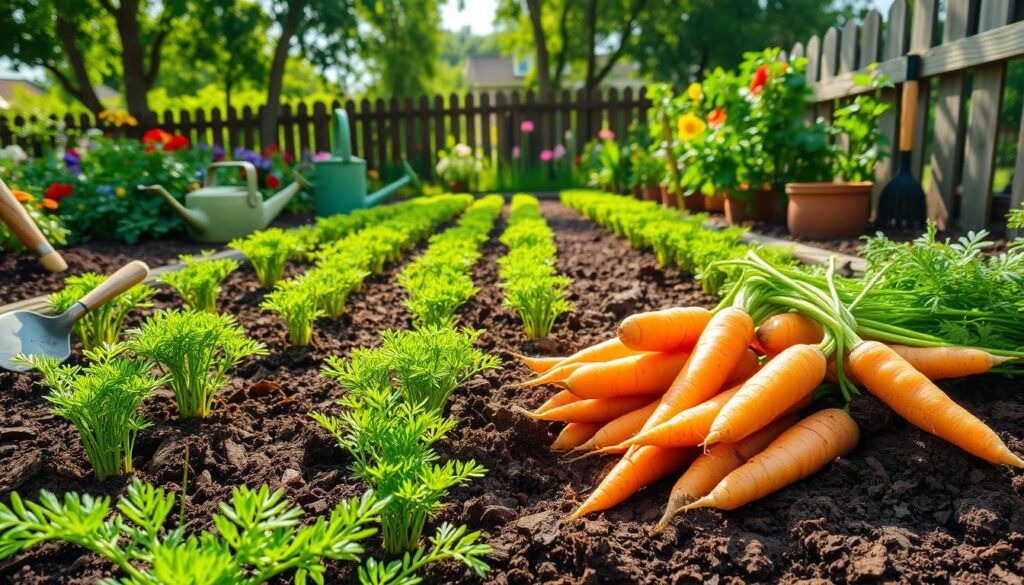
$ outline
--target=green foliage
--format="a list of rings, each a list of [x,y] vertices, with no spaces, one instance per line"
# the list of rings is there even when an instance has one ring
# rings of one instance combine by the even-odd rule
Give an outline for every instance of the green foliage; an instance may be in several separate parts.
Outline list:
[[[538,200],[534,197],[520,194],[513,197],[508,225],[500,240],[510,248],[508,254],[499,260],[499,275],[504,293],[503,305],[517,311],[523,323],[527,338],[538,339],[548,336],[557,317],[571,310],[572,306],[566,299],[566,289],[572,280],[558,274],[554,266],[556,250],[553,241],[553,233],[541,215]]]
[[[422,404],[427,410],[442,412],[450,396],[459,385],[477,373],[500,365],[500,359],[485,353],[472,345],[482,332],[469,329],[459,330],[444,327],[382,332],[382,347],[374,349],[362,348],[355,349],[347,360],[332,355],[325,360],[324,374],[337,380],[353,394],[359,394],[376,388],[389,387],[393,384],[409,404]]]
[[[159,280],[168,285],[180,295],[188,308],[198,311],[217,313],[216,302],[221,289],[220,285],[225,278],[239,267],[239,263],[231,258],[211,259],[212,251],[204,251],[200,257],[189,255],[180,255],[180,260],[185,266],[180,270],[164,274]]]
[[[421,567],[433,562],[448,559],[459,560],[472,569],[478,576],[483,577],[489,567],[481,558],[494,550],[487,544],[477,544],[480,532],[467,533],[466,526],[455,527],[445,522],[439,526],[434,536],[429,538],[430,549],[419,547],[413,553],[406,552],[400,560],[395,560],[388,563],[380,563],[373,559],[368,559],[365,565],[359,568],[359,580],[364,585],[383,585],[391,583],[398,585],[415,585],[423,581],[416,574]]]
[[[262,288],[271,288],[282,278],[286,263],[290,260],[297,257],[304,251],[301,238],[291,231],[278,228],[271,228],[255,232],[244,238],[232,240],[228,245],[244,254],[255,270]]]
[[[42,489],[39,502],[26,501],[14,492],[8,505],[0,503],[0,559],[47,541],[65,541],[87,549],[114,563],[124,575],[121,579],[106,579],[104,583],[126,585],[170,585],[174,584],[215,585],[257,585],[290,573],[295,584],[324,583],[324,559],[357,563],[364,550],[360,543],[377,531],[368,525],[377,521],[386,502],[377,499],[372,492],[340,502],[327,517],[319,517],[312,523],[303,526],[302,509],[289,503],[281,490],[271,492],[265,484],[256,490],[245,486],[233,488],[230,502],[220,502],[212,521],[218,530],[187,535],[182,525],[166,531],[164,527],[174,506],[175,495],[135,479],[111,516],[110,498],[70,492],[60,498]]]
[[[455,311],[478,292],[469,273],[481,256],[480,247],[486,240],[504,204],[503,197],[492,195],[476,201],[466,211],[455,226],[430,238],[430,246],[417,260],[408,265],[398,278],[399,285],[405,289],[409,296],[404,304],[413,312],[417,326],[441,327],[453,325]]]
[[[449,186],[453,189],[457,186],[464,190],[472,188],[476,183],[479,176],[486,168],[486,162],[483,156],[483,150],[478,148],[475,152],[471,147],[464,144],[455,144],[453,140],[449,140],[448,151],[441,150],[437,151],[438,162],[435,168],[438,177],[445,186]]]
[[[124,318],[134,309],[151,307],[150,297],[155,293],[154,289],[143,284],[132,287],[84,315],[74,325],[74,331],[79,337],[85,349],[93,349],[103,345],[116,343],[120,339],[124,326]],[[87,272],[80,275],[65,277],[65,286],[62,290],[50,295],[49,299],[51,311],[56,314],[62,313],[108,278],[108,276]]]
[[[55,247],[65,245],[70,231],[65,228],[61,219],[55,212],[46,210],[40,202],[41,196],[23,191],[19,192],[24,199],[26,195],[32,199],[21,202],[22,206],[38,227],[40,231],[49,243]],[[5,222],[0,222],[0,251],[18,252],[19,253],[27,251],[24,245]],[[0,174],[5,171],[5,165],[10,164],[3,156],[3,150],[0,150]],[[18,197],[19,193],[14,194]]]
[[[267,354],[263,344],[247,338],[243,330],[231,316],[204,312],[165,310],[150,316],[139,328],[129,331],[129,348],[137,355],[152,361],[161,373],[167,375],[182,417],[207,417],[211,411],[217,392],[229,383],[225,372],[249,356]]]
[[[381,387],[346,396],[340,403],[347,409],[339,418],[318,413],[310,414],[353,456],[352,471],[378,493],[390,499],[381,513],[384,547],[389,553],[400,554],[417,550],[427,518],[442,507],[442,500],[451,488],[483,475],[487,471],[472,460],[467,462],[449,461],[439,463],[439,457],[433,448],[456,424],[455,419],[443,418],[439,412],[425,408],[420,404],[407,402],[389,389]],[[480,557],[490,552],[490,546],[474,545],[479,533],[474,533],[464,540],[462,555],[466,564],[482,576],[488,567]]]
[[[267,295],[260,307],[278,312],[288,328],[292,345],[300,346],[309,345],[312,339],[313,325],[318,318],[322,317],[325,313],[318,305],[320,297],[312,281],[289,280],[278,283],[278,288]]]
[[[878,118],[891,108],[891,104],[878,99],[877,91],[859,95],[846,105],[834,111],[832,124],[829,129],[834,139],[844,137],[846,145],[844,149],[835,143],[830,151],[834,174],[850,182],[874,180],[874,170],[877,162],[886,156],[889,137],[879,131]],[[854,77],[854,82],[877,90],[884,87],[891,88],[893,83],[890,77],[876,73],[859,74]],[[871,69],[875,69],[878,64],[874,64]]]
[[[338,318],[344,313],[347,300],[350,294],[358,290],[369,273],[356,267],[343,265],[335,266],[328,263],[320,267],[308,271],[299,278],[300,286],[310,291],[315,298],[318,305],[325,315],[330,318]]]
[[[704,215],[689,216],[684,211],[663,208],[658,204],[600,192],[579,190],[562,192],[561,199],[563,203],[628,240],[633,247],[640,249],[651,249],[657,256],[660,265],[700,275],[705,292],[715,292],[728,283],[737,271],[725,273],[719,271],[707,272],[707,268],[714,262],[743,256],[750,247],[739,242],[745,230],[738,228],[714,230],[703,227]],[[772,252],[773,263],[784,264],[791,262],[789,251]]]
[[[53,358],[30,356],[20,361],[38,369],[44,376],[43,383],[52,390],[44,398],[53,405],[52,413],[72,423],[78,432],[97,479],[103,481],[109,477],[132,471],[132,453],[138,432],[150,426],[138,413],[139,406],[164,380],[153,376],[147,363],[122,357],[126,346],[119,344],[84,351],[89,365],[62,365]],[[0,504],[0,529],[3,529],[3,508]],[[0,559],[4,556],[3,538],[0,538]]]
[[[658,151],[651,153],[635,144],[630,147],[630,176],[629,187],[637,187],[656,186],[663,182],[667,174],[667,163],[664,152]]]

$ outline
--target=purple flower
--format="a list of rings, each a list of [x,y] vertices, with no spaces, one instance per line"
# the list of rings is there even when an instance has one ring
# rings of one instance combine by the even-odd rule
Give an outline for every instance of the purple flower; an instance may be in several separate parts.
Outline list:
[[[540,160],[544,162],[551,161],[554,157],[553,151],[549,149],[543,149],[540,154]]]
[[[511,153],[513,159],[519,159],[521,155],[521,151],[519,146],[513,146]]]
[[[75,174],[80,173],[80,155],[76,152],[72,150],[67,150],[63,156],[63,160],[68,170]]]
[[[224,160],[226,155],[225,150],[223,146],[219,144],[214,144],[212,148],[213,161],[220,161]]]
[[[598,136],[603,140],[615,140],[615,134],[611,129],[604,128],[599,131]]]
[[[525,120],[521,122],[520,128],[522,132],[526,133],[530,133],[534,131],[535,127],[533,122],[529,120]]]
[[[553,150],[553,158],[558,161],[566,155],[566,149],[561,144],[557,144]]]

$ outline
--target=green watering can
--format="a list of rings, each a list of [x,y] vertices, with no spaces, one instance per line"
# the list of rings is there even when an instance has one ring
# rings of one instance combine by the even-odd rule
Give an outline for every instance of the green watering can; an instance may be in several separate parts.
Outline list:
[[[351,154],[350,128],[347,114],[344,109],[336,109],[334,113],[333,128],[333,155],[330,159],[314,161],[315,179],[315,203],[317,216],[324,217],[374,206],[403,186],[409,184],[418,184],[418,178],[403,156],[402,162],[405,174],[402,178],[386,186],[373,194],[367,195],[366,161]]]
[[[185,221],[193,238],[199,242],[220,243],[243,237],[268,226],[290,200],[301,190],[311,188],[310,184],[298,174],[294,174],[296,181],[264,201],[257,185],[257,171],[252,163],[244,161],[227,161],[214,163],[207,167],[203,187],[187,194],[184,207],[160,185],[140,185],[138,190],[152,190],[162,197]],[[225,168],[243,169],[246,185],[216,185],[216,170]]]

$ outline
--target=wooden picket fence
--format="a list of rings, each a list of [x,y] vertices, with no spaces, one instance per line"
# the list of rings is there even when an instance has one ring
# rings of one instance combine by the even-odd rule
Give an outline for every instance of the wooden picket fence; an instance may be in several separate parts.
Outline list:
[[[832,27],[822,36],[813,36],[807,43],[796,43],[783,58],[807,57],[807,74],[814,87],[815,114],[829,118],[836,104],[867,89],[854,83],[853,76],[874,62],[898,84],[906,80],[907,55],[921,55],[920,95],[914,134],[912,170],[920,180],[928,159],[927,189],[940,196],[956,226],[962,229],[988,228],[993,219],[993,184],[1003,102],[1006,91],[1007,60],[1024,55],[1024,4],[1018,0],[947,0],[944,19],[939,13],[937,0],[914,0],[911,10],[906,0],[894,0],[885,23],[879,11],[871,10],[860,25],[851,21],[841,29]],[[1010,134],[1019,134],[1009,206],[1016,207],[1024,200],[1024,124],[1018,129],[1009,129]],[[881,120],[881,130],[894,146],[898,144],[900,87],[883,94],[895,107]],[[876,193],[894,175],[894,159],[890,158],[877,168]]]
[[[462,98],[456,95],[383,100],[368,100],[291,105],[283,105],[275,142],[282,151],[296,158],[307,152],[331,151],[333,111],[342,107],[349,113],[352,153],[367,160],[368,168],[385,170],[396,165],[404,154],[421,176],[431,177],[438,153],[452,140],[483,150],[485,156],[492,160],[510,160],[516,152],[536,156],[544,149],[572,140],[581,145],[606,127],[623,136],[632,122],[645,120],[650,103],[643,90],[611,89],[588,96],[583,90],[576,92],[565,91],[538,96],[532,91],[469,94]],[[237,148],[259,149],[259,111],[246,106],[239,112],[234,109],[164,112],[159,117],[162,130],[184,134],[192,143],[219,144],[230,154]],[[37,153],[42,146],[18,136],[18,127],[26,124],[25,119],[15,118],[12,124],[0,117],[0,146],[18,144]],[[114,130],[89,115],[68,116],[63,120],[67,128],[81,130],[96,128],[106,131]],[[523,132],[520,127],[525,120],[533,123],[534,132]]]

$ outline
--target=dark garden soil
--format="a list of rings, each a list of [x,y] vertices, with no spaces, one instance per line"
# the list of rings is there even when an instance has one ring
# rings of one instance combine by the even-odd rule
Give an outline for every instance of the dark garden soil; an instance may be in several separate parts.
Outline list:
[[[486,329],[479,345],[501,356],[508,364],[470,380],[451,400],[451,414],[461,421],[442,448],[446,457],[474,458],[490,470],[486,477],[454,491],[437,519],[470,524],[494,547],[487,583],[532,583],[845,582],[909,582],[1020,583],[1024,574],[1024,474],[991,466],[909,426],[870,396],[857,398],[850,407],[864,434],[860,447],[811,478],[735,512],[698,511],[677,519],[671,528],[653,538],[647,532],[660,515],[672,479],[662,480],[610,511],[569,524],[561,523],[611,465],[611,459],[570,463],[547,449],[557,425],[529,420],[512,409],[540,405],[550,389],[517,390],[511,384],[528,376],[511,351],[566,352],[606,337],[622,317],[634,311],[713,302],[691,278],[657,268],[651,255],[630,249],[625,242],[554,202],[541,203],[556,234],[560,269],[575,280],[570,290],[575,312],[560,321],[550,343],[525,345],[515,316],[500,307],[495,259],[504,252],[496,229],[474,274],[482,292],[460,312],[463,324]],[[382,329],[408,327],[410,320],[394,282],[398,267],[368,281],[339,323],[320,322],[314,348],[290,348],[278,319],[256,308],[261,295],[249,266],[229,277],[220,306],[237,317],[250,334],[270,346],[270,354],[241,364],[213,416],[201,422],[181,422],[167,393],[148,401],[143,410],[155,426],[140,435],[135,458],[136,476],[179,491],[187,446],[189,472],[187,518],[189,529],[209,527],[208,517],[235,484],[280,486],[310,514],[326,512],[341,499],[363,491],[346,468],[350,460],[306,414],[312,410],[330,410],[341,389],[318,373],[323,357],[378,343]],[[0,384],[0,501],[13,490],[34,498],[41,489],[115,495],[124,491],[125,479],[96,483],[72,427],[49,414],[35,375],[1,374]],[[88,583],[114,574],[112,565],[72,545],[48,544],[0,561],[0,583]],[[943,384],[959,402],[988,422],[1016,452],[1024,452],[1024,403],[1019,382],[987,377]],[[479,582],[456,562],[446,562],[425,571],[427,583]],[[351,566],[332,563],[327,582],[350,582]],[[171,292],[159,291],[158,307],[179,305]],[[18,290],[26,296],[49,290],[35,281]]]

